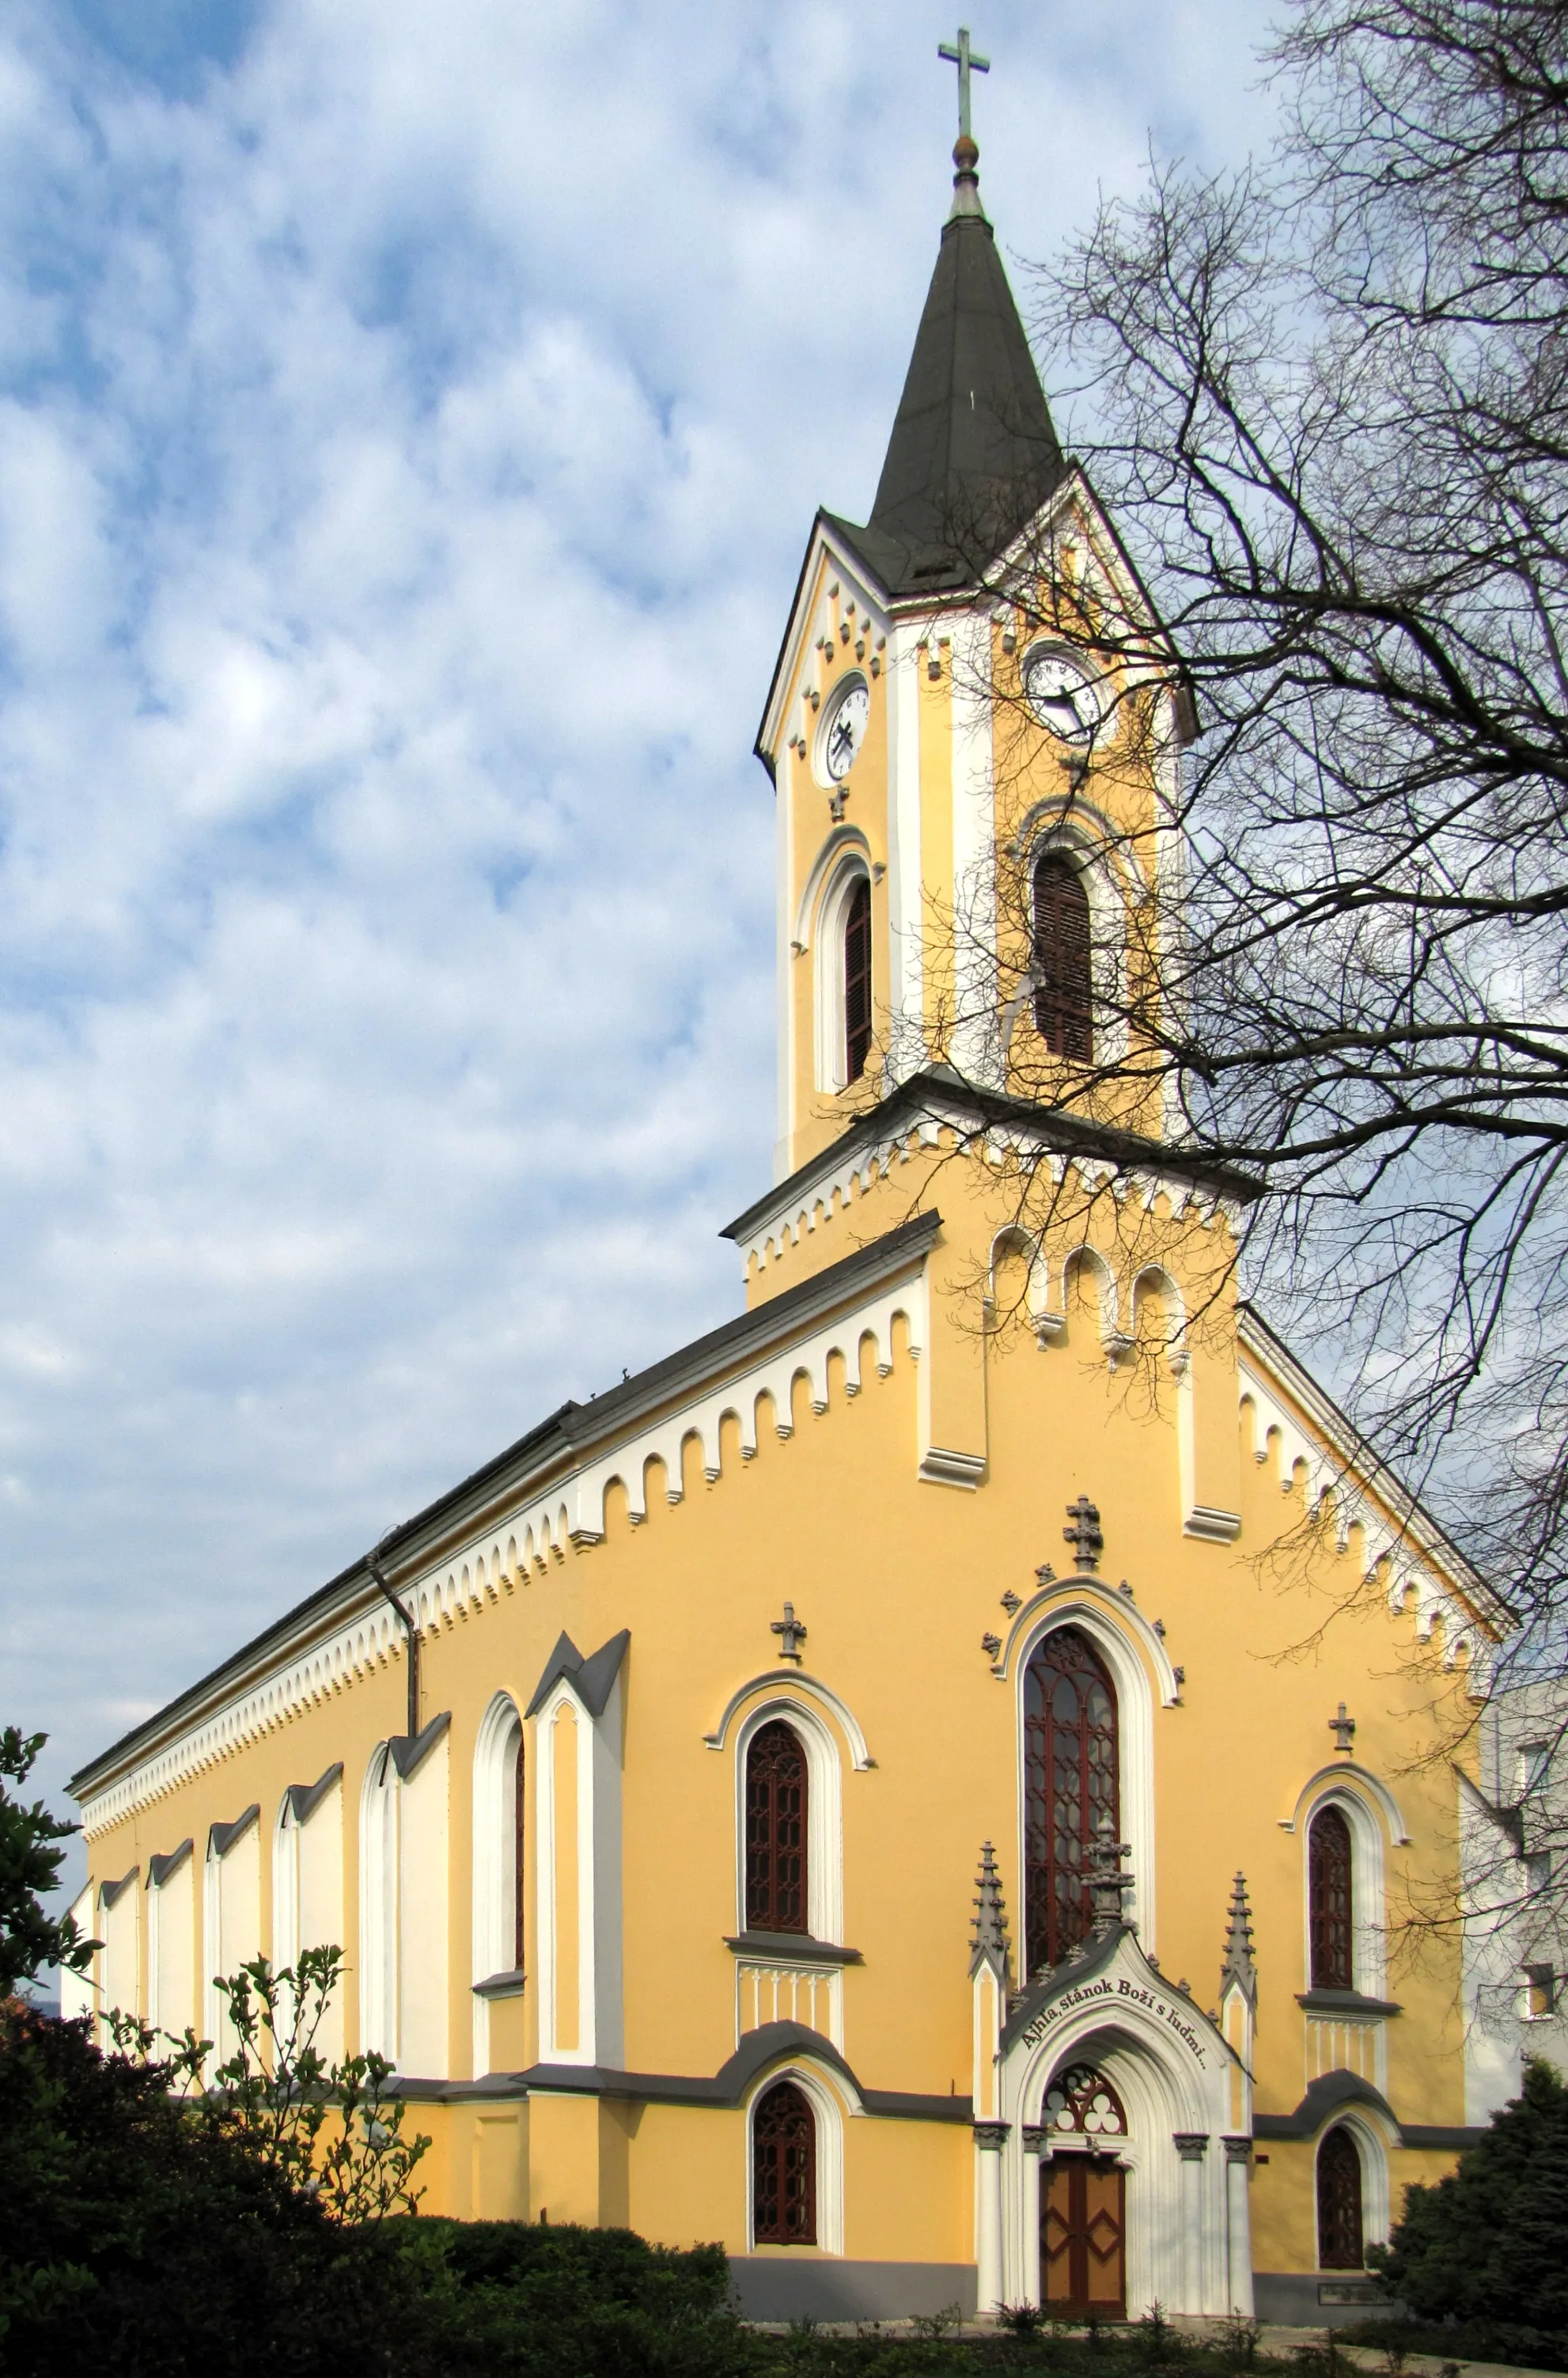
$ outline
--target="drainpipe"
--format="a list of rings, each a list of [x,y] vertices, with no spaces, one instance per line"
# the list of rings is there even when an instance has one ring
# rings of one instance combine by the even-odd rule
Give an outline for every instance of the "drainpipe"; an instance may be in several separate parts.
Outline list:
[[[373,1553],[365,1559],[367,1572],[380,1592],[402,1623],[406,1635],[408,1665],[407,1683],[407,1734],[411,1742],[417,1737],[420,1728],[419,1636],[415,1623],[408,1609],[392,1591]]]

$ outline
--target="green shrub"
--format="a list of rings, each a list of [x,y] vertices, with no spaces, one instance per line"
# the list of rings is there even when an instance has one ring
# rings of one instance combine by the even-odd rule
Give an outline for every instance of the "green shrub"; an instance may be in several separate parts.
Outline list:
[[[1561,2334],[1568,2329],[1568,2089],[1544,2063],[1526,2064],[1520,2096],[1497,2114],[1478,2144],[1464,2152],[1455,2173],[1434,2185],[1412,2184],[1388,2246],[1372,2248],[1368,2260],[1419,2321],[1450,2321]]]

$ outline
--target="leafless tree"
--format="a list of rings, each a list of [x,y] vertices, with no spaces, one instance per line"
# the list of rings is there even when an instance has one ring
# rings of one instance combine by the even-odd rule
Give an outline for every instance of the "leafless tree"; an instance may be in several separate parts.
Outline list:
[[[1134,955],[1098,986],[1117,1027],[1075,1067],[1012,1031],[1021,983],[1032,996],[1030,885],[1001,859],[988,893],[1012,958],[971,1023],[1015,1088],[1085,1115],[1148,1100],[1196,1162],[1241,1170],[1258,1184],[1241,1261],[1294,1335],[1332,1346],[1331,1376],[1359,1423],[1436,1507],[1523,1621],[1515,1652],[1535,1673],[1568,1671],[1568,4],[1545,0],[1299,0],[1266,62],[1285,129],[1271,158],[1213,178],[1156,161],[1138,200],[1107,205],[1060,263],[1038,270],[1035,330],[1055,400],[1069,380],[1076,452],[1147,589],[1148,612],[1118,618],[1055,549],[991,577],[1027,635],[1045,626],[1116,657],[1117,703],[1069,765],[1087,815],[1108,739],[1156,730],[1146,681],[1178,664],[1195,738],[1181,756],[1152,748],[1186,852],[1186,875],[1137,912]]]

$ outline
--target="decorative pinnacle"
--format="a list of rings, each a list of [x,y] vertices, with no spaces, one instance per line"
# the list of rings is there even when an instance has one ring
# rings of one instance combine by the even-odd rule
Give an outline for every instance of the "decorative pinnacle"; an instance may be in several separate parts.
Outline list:
[[[991,1841],[983,1843],[975,1906],[974,1933],[970,1971],[972,1976],[987,1963],[1005,1987],[1009,1971],[1010,1943],[1005,1914],[1005,1904]]]
[[[1104,1811],[1095,1833],[1099,1864],[1086,1876],[1093,1904],[1091,1932],[1095,1939],[1105,1939],[1123,1922],[1124,1893],[1132,1886],[1132,1878],[1122,1873],[1120,1862],[1131,1854],[1131,1844],[1116,1843],[1109,1810]]]
[[[1253,1937],[1244,1872],[1236,1871],[1231,1896],[1220,1993],[1222,2001],[1227,1988],[1234,1983],[1251,2007],[1255,2008],[1257,1992],[1256,1967],[1252,1943]]]

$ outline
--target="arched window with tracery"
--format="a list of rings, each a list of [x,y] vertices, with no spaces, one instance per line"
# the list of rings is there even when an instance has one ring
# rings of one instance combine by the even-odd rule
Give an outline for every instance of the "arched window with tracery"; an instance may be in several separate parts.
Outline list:
[[[814,2245],[817,2241],[817,2150],[815,2116],[807,2096],[796,2084],[784,2080],[767,2091],[756,2105],[753,2120],[753,2236],[758,2244]]]
[[[748,1746],[746,1775],[746,1924],[748,1930],[804,1933],[808,1930],[808,1784],[807,1753],[798,1736],[784,1720],[773,1719],[760,1726]]]
[[[844,996],[845,1086],[854,1084],[864,1075],[872,1039],[871,908],[870,883],[866,876],[857,876],[844,911]]]
[[[1028,1973],[1032,1976],[1063,1962],[1089,1934],[1094,1913],[1090,1880],[1106,1841],[1119,1840],[1119,1728],[1115,1690],[1107,1669],[1088,1638],[1076,1627],[1062,1627],[1047,1635],[1029,1661],[1024,1687],[1025,1767],[1025,1928]]]
[[[1359,2270],[1364,2264],[1361,2160],[1353,2134],[1343,2123],[1328,2132],[1320,2144],[1317,2159],[1317,2194],[1319,2267],[1327,2270]]]
[[[1065,855],[1048,851],[1037,861],[1034,874],[1033,963],[1035,971],[1034,1012],[1036,1029],[1054,1054],[1086,1063],[1093,1054],[1092,1003],[1092,944],[1090,907],[1081,872]]]
[[[1352,1842],[1349,1825],[1341,1809],[1331,1804],[1321,1808],[1311,1821],[1309,1836],[1309,1899],[1311,1988],[1348,1989],[1353,1988],[1353,1931]]]

